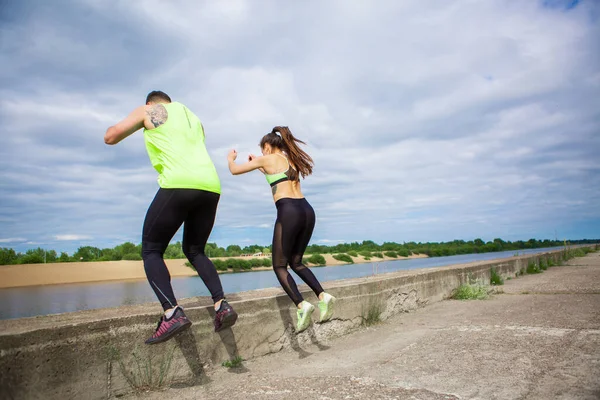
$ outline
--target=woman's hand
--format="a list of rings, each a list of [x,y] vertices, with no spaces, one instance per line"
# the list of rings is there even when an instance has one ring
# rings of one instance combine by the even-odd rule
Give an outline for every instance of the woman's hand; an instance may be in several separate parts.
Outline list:
[[[237,156],[237,151],[234,149],[232,149],[228,154],[227,158],[229,162],[234,162],[236,160]]]

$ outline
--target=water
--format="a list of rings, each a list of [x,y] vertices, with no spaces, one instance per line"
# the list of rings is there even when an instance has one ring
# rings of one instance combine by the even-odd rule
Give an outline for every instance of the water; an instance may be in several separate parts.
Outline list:
[[[72,284],[0,289],[0,319],[8,319],[77,311],[82,310],[148,303],[156,301],[155,295],[146,280],[136,281]],[[515,254],[516,250],[510,251],[391,261],[378,262],[378,273],[433,267],[511,257]],[[272,270],[220,275],[225,294],[279,286],[278,282]],[[372,275],[376,266],[371,263],[315,268],[311,269],[321,282],[361,277]],[[199,296],[210,296],[200,277],[172,278],[172,284],[176,295],[179,299]],[[519,250],[519,254],[531,254],[557,249],[555,248]],[[298,283],[302,282],[294,275]]]

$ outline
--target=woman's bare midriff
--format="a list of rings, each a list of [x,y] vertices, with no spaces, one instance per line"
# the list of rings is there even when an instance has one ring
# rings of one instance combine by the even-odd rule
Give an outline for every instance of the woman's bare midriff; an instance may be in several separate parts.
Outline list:
[[[300,183],[296,181],[285,181],[276,185],[276,191],[273,196],[275,202],[282,198],[292,198],[299,199],[304,198],[300,187]]]

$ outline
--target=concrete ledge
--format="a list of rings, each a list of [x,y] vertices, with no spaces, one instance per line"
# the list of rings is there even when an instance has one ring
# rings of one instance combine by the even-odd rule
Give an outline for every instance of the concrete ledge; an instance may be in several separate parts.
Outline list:
[[[382,321],[398,313],[408,312],[449,297],[454,289],[471,279],[489,283],[491,267],[505,277],[514,276],[531,262],[547,259],[560,260],[562,250],[550,252],[460,265],[397,272],[348,280],[327,282],[326,289],[338,298],[334,320],[324,324],[316,324],[301,334],[294,334],[295,309],[280,289],[258,290],[227,296],[240,317],[234,328],[214,334],[212,323],[214,312],[209,298],[188,299],[181,302],[193,323],[192,328],[169,342],[148,347],[142,343],[154,330],[160,310],[155,304],[78,312],[51,316],[0,321],[0,398],[5,399],[82,399],[105,399],[131,392],[136,385],[161,386],[189,386],[203,383],[207,379],[204,369],[239,355],[246,359],[290,349],[302,354],[310,346],[323,346],[328,339],[346,334],[360,326],[370,309],[380,309]],[[314,301],[314,295],[302,287],[307,299]],[[318,320],[318,310],[313,317]]]

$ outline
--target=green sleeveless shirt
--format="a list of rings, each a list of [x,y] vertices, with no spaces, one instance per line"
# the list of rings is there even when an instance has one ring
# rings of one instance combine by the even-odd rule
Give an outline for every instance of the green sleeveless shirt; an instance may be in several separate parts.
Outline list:
[[[167,189],[179,188],[186,189],[196,189],[208,191],[220,194],[221,190],[220,181],[214,165],[205,146],[205,137],[200,120],[183,104],[176,102],[161,104],[166,108],[168,115],[166,122],[155,129],[144,129],[144,135],[146,147],[152,165],[159,174],[158,181],[160,187]]]

